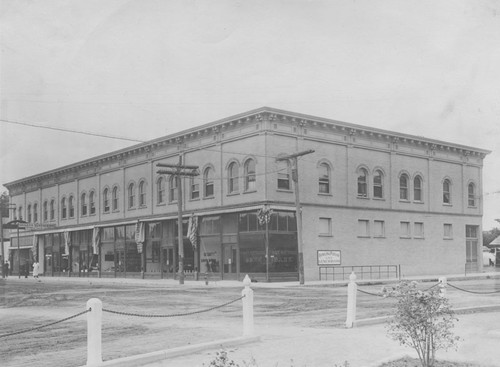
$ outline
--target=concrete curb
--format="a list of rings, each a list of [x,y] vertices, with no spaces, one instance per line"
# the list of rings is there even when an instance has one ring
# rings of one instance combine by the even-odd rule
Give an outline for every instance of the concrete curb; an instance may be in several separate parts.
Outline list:
[[[226,348],[260,341],[260,336],[242,336],[244,337],[239,337],[203,343],[175,348],[153,352],[127,357],[107,361],[97,364],[81,366],[84,367],[109,367],[113,366],[120,367],[137,367],[169,359],[210,349],[222,348]]]

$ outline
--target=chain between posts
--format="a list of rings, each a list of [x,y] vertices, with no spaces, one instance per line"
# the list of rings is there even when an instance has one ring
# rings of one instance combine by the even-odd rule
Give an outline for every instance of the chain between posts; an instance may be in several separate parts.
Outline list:
[[[451,287],[464,292],[476,294],[491,294],[500,293],[500,290],[496,291],[484,292],[472,291],[463,289],[455,286],[449,283],[446,284],[449,285]]]
[[[148,315],[144,314],[132,313],[117,311],[102,308],[103,313],[104,312],[121,315],[148,318],[161,318],[176,317],[187,316],[207,312],[220,308],[221,308],[236,302],[244,298],[244,295],[236,299],[217,306],[206,309],[195,311],[183,313],[161,315]]]
[[[34,331],[50,326],[69,320],[75,318],[91,311],[91,308],[88,309],[79,313],[63,319],[50,323],[36,327],[19,331],[11,333],[0,335],[0,338],[16,335],[29,332]]]

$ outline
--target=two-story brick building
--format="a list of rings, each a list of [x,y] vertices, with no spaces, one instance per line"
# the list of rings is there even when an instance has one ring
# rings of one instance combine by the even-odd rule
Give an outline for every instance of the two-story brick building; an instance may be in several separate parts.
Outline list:
[[[177,236],[177,181],[173,175],[158,174],[158,163],[177,164],[181,157],[183,165],[197,166],[199,175],[182,178],[184,268],[188,274],[197,271],[222,279],[238,279],[248,273],[257,279],[297,279],[299,245],[297,237],[296,200],[294,178],[298,176],[302,222],[301,233],[305,280],[314,280],[355,270],[371,277],[385,276],[394,270],[401,275],[462,273],[481,270],[482,166],[488,150],[264,107],[258,109],[5,184],[15,208],[10,217],[22,218],[33,225],[21,234],[18,253],[16,238],[12,237],[11,263],[16,273],[17,255],[22,264],[38,259],[44,275],[119,277],[123,276],[172,277],[175,273],[178,255]],[[309,152],[297,158],[298,170],[280,158],[298,152]],[[263,208],[271,208],[268,225],[258,213]]]

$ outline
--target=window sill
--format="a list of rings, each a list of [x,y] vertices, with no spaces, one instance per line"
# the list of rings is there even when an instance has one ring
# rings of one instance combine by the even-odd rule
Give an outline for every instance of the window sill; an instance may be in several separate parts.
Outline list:
[[[208,200],[215,199],[215,196],[206,196],[208,197],[204,197],[203,200]]]
[[[468,209],[478,209],[478,207],[476,206],[468,206]]]
[[[425,203],[422,201],[413,201],[414,205],[415,204],[423,205]]]
[[[414,236],[414,239],[423,240],[426,238],[422,236]]]
[[[137,208],[140,209],[146,209],[147,207],[147,205],[141,205]]]
[[[319,192],[318,195],[321,196],[326,196],[331,197],[334,195],[330,193],[323,193]]]
[[[358,235],[357,238],[370,238],[372,237],[368,236]]]
[[[385,235],[383,236],[374,236],[374,238],[383,239],[387,238],[386,237]]]
[[[453,240],[453,238],[451,237],[444,237],[443,240]]]
[[[189,201],[192,202],[196,201],[200,201],[200,200],[199,196],[198,198],[190,198]]]
[[[275,190],[278,192],[293,193],[293,190],[287,189],[279,189],[279,188]]]
[[[387,199],[383,198],[373,197],[373,200],[381,201],[385,201]]]
[[[331,234],[318,234],[318,237],[333,237],[333,235]]]
[[[443,203],[443,207],[444,206],[452,207],[453,205],[450,203]]]
[[[226,196],[228,197],[233,196],[237,196],[241,194],[238,192],[232,192],[230,194],[229,192]]]
[[[398,238],[403,239],[411,239],[411,236],[401,236]]]
[[[399,199],[399,202],[402,203],[411,203],[410,200],[404,199]]]
[[[166,206],[166,203],[164,202],[160,202],[162,203],[157,203],[156,205],[157,207],[162,206]]]
[[[132,208],[128,208],[128,211],[134,211],[138,208],[134,207],[130,207]]]
[[[249,191],[244,191],[243,194],[248,194],[255,193],[258,191],[256,190],[247,190]]]

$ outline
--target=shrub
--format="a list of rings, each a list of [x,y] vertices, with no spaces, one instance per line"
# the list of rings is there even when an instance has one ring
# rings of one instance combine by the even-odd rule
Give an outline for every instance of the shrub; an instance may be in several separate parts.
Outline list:
[[[402,345],[409,346],[416,350],[420,361],[423,367],[430,367],[434,366],[436,350],[456,347],[459,338],[454,336],[452,330],[457,319],[446,298],[440,296],[439,288],[435,287],[425,291],[417,290],[417,282],[401,281],[396,288],[388,292],[390,296],[396,297],[395,316],[388,321],[388,332],[391,338],[397,341]]]

